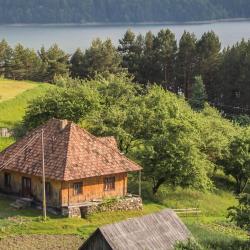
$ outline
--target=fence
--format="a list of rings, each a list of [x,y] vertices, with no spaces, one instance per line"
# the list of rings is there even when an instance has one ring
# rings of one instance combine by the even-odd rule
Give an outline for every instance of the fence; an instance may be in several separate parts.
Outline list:
[[[202,211],[197,208],[185,208],[183,209],[173,209],[173,212],[174,210],[176,214],[182,215],[187,216],[185,217],[191,216],[193,215],[198,217],[201,213],[201,212]]]
[[[0,137],[11,137],[13,135],[12,131],[11,131],[7,128],[0,128]]]

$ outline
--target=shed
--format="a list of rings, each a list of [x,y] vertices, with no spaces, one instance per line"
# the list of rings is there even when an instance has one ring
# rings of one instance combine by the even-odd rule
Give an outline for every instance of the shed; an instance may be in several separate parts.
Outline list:
[[[191,236],[190,232],[172,209],[166,209],[160,212],[136,218],[131,219],[117,223],[104,226],[97,229],[79,249],[82,250],[144,250],[168,250],[173,249],[177,242],[182,241],[187,241]]]

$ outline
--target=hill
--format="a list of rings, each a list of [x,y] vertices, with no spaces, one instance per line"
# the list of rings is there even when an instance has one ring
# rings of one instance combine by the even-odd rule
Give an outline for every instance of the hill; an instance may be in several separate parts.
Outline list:
[[[13,127],[16,123],[21,121],[25,112],[26,107],[28,102],[33,99],[46,92],[46,91],[53,86],[48,84],[42,83],[37,83],[22,81],[7,80],[1,79],[0,82],[0,94],[2,98],[0,100],[0,127],[5,127],[9,128]]]
[[[105,23],[109,22],[113,23],[126,22],[156,22],[177,21],[181,22],[186,21],[197,21],[230,18],[245,18],[250,17],[250,5],[249,0],[188,0],[114,0],[52,0],[48,1],[40,0],[0,0],[0,23],[87,23],[91,23],[98,22]]]
[[[44,83],[38,83],[23,81],[18,81],[1,79],[0,82],[0,127],[12,128],[19,122],[21,121],[25,113],[25,110],[29,101],[45,93],[48,89],[54,86]],[[0,138],[0,151],[6,147],[14,142],[14,138]]]

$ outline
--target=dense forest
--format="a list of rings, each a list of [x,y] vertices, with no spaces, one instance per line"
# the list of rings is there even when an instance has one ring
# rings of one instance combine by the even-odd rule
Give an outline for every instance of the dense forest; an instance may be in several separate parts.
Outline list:
[[[42,48],[37,52],[19,45],[12,49],[4,39],[0,44],[0,73],[3,77],[12,79],[40,81],[54,83],[62,76],[83,79],[93,78],[97,74],[104,75],[108,73],[114,74],[124,72],[128,72],[134,79],[134,83],[146,87],[155,83],[170,91],[183,96],[191,102],[194,95],[198,96],[224,112],[227,116],[244,115],[250,115],[250,86],[249,82],[250,52],[250,41],[242,41],[221,51],[221,44],[217,35],[213,32],[204,33],[200,39],[196,38],[194,34],[185,31],[178,43],[173,33],[169,29],[161,31],[155,35],[149,32],[144,36],[140,35],[136,36],[132,31],[128,30],[120,40],[118,47],[114,46],[110,40],[103,41],[99,39],[94,40],[89,48],[85,50],[77,49],[71,56],[55,45],[48,49]],[[244,123],[249,123],[249,119],[241,121]]]
[[[250,4],[249,0],[0,0],[0,23],[66,23],[115,22],[156,22],[177,21],[181,22],[186,21],[196,21],[231,18],[246,18],[250,17]]]

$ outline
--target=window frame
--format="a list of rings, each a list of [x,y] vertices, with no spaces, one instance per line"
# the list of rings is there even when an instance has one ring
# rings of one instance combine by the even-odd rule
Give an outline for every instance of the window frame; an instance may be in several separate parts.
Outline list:
[[[73,195],[76,196],[84,194],[83,193],[83,182],[76,182],[74,183],[73,184]]]
[[[11,174],[7,172],[5,172],[4,175],[4,186],[5,188],[9,188],[10,190],[11,186],[11,181],[12,177],[11,179]]]
[[[104,180],[104,190],[105,192],[114,191],[116,188],[116,177],[114,176],[107,176],[109,177],[105,177]]]
[[[45,182],[45,190],[46,196],[47,198],[51,198],[52,196],[52,187],[51,182]]]

